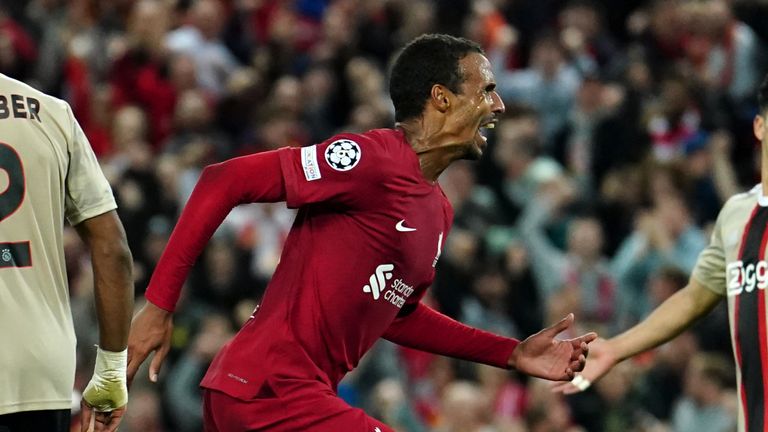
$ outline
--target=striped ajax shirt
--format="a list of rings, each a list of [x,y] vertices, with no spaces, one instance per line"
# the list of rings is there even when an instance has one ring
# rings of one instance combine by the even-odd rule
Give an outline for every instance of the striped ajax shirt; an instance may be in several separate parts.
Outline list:
[[[768,198],[762,194],[762,185],[757,185],[751,191],[733,196],[723,207],[718,217],[709,246],[701,253],[692,276],[709,289],[727,298],[731,337],[737,370],[739,402],[738,430],[753,432],[768,430],[768,401],[765,396],[768,389],[768,340],[766,326],[767,319],[765,290],[768,285],[768,261],[766,257],[766,247],[768,243]]]

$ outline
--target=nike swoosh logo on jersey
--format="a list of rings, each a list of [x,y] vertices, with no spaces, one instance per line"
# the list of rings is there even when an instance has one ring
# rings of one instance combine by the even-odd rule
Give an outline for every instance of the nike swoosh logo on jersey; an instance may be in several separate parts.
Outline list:
[[[404,226],[404,219],[399,221],[396,225],[396,230],[400,232],[406,232],[417,231],[415,230],[417,229]]]

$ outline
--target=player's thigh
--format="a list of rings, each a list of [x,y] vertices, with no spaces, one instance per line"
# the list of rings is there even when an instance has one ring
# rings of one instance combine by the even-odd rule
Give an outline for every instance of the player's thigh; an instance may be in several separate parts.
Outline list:
[[[252,401],[243,401],[216,391],[204,390],[204,423],[206,432],[247,432],[254,431],[287,432],[302,430],[317,432],[395,432],[389,426],[365,414],[361,409],[351,407],[341,399],[331,394],[317,394],[295,395],[288,398],[261,399]]]
[[[45,410],[41,411],[29,411],[0,415],[0,432],[27,432],[32,431],[69,432],[70,428],[71,418],[70,410]]]

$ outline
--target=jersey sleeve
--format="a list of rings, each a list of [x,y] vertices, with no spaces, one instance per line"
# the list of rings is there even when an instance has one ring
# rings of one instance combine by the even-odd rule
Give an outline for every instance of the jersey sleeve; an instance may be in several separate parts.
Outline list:
[[[301,148],[292,147],[280,149],[280,159],[286,191],[286,202],[289,207],[296,208],[309,204],[324,202],[330,204],[335,204],[347,209],[364,209],[380,200],[382,173],[386,163],[381,156],[382,150],[372,139],[362,135],[342,134],[333,137],[323,143]]]
[[[67,144],[69,163],[66,176],[65,209],[66,218],[72,225],[76,225],[90,218],[100,215],[116,208],[117,206],[110,186],[100,167],[96,157],[83,131],[67,105],[66,109],[73,128],[71,138]]]
[[[720,295],[726,296],[726,279],[725,274],[726,264],[725,253],[722,235],[722,221],[725,210],[725,206],[719,215],[712,233],[709,245],[701,252],[692,273],[692,277],[709,289]]]
[[[284,188],[277,151],[270,151],[231,159],[205,168],[180,216],[174,229],[153,273],[145,295],[146,299],[161,308],[171,312],[175,309],[184,283],[190,270],[212,235],[232,209],[239,204],[257,202],[276,202],[284,200]]]
[[[452,319],[419,302],[411,306],[407,315],[397,317],[384,334],[383,338],[399,345],[432,353],[489,365],[501,368],[509,368],[508,361],[512,353],[519,343],[516,339],[499,336],[485,331],[470,327]]]

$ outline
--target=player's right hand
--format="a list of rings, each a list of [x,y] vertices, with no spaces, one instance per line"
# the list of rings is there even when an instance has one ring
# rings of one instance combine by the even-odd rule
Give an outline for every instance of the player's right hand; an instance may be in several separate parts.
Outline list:
[[[149,367],[149,380],[156,383],[161,366],[170,348],[173,325],[171,313],[149,302],[144,306],[133,319],[128,342],[128,359],[127,376],[129,387],[136,372],[151,352],[155,352]]]
[[[586,362],[585,368],[570,381],[566,382],[557,383],[552,386],[552,391],[557,393],[572,394],[584,391],[608,372],[617,364],[617,357],[609,341],[599,338],[590,344],[589,357]]]

